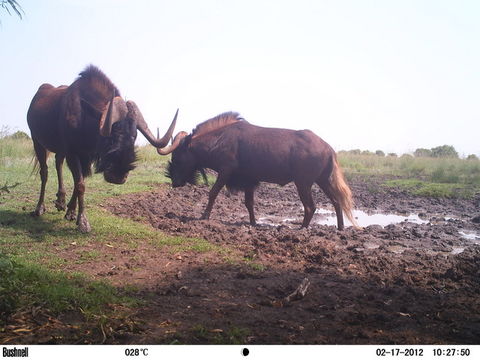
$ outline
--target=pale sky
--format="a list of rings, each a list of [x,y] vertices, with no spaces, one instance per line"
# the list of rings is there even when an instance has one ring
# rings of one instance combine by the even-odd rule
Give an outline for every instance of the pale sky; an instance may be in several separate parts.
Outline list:
[[[26,114],[30,101],[40,85],[46,82],[56,85],[70,84],[88,64],[94,64],[104,71],[125,97],[136,102],[153,131],[166,129],[176,110],[180,108],[176,131],[190,131],[198,123],[226,111],[238,111],[249,122],[262,126],[312,130],[338,150],[356,149],[402,153],[446,144],[454,146],[461,155],[480,153],[480,1],[402,0],[311,0],[272,1],[262,0],[174,0],[170,1],[114,0],[18,0],[25,13],[22,20],[0,8],[0,127],[28,132]],[[146,143],[139,133],[139,144]]]

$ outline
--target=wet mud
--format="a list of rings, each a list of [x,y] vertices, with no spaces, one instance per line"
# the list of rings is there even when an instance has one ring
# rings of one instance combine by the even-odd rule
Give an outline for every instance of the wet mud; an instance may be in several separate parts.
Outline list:
[[[116,198],[103,205],[114,214],[147,223],[166,234],[204,239],[217,249],[225,249],[225,253],[185,251],[173,254],[140,247],[134,251],[142,276],[137,278],[110,274],[108,278],[117,283],[136,282],[146,300],[136,315],[143,325],[141,331],[116,338],[111,342],[156,343],[231,343],[236,341],[258,344],[480,344],[480,225],[476,220],[479,213],[480,194],[471,200],[415,197],[397,189],[383,187],[380,180],[356,178],[350,181],[362,229],[347,228],[339,232],[331,221],[332,206],[318,188],[314,188],[314,197],[318,210],[309,229],[300,229],[303,209],[294,186],[260,185],[255,194],[255,211],[259,225],[250,227],[242,193],[233,194],[223,190],[218,197],[209,220],[199,220],[208,198],[208,186],[188,186],[174,189],[164,184],[155,191]],[[294,294],[306,280],[309,285],[303,295]]]

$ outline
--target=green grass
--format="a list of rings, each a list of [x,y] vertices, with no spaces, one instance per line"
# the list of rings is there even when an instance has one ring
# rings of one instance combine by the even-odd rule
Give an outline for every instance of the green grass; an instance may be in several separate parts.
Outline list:
[[[5,316],[12,312],[18,307],[25,307],[34,304],[47,308],[52,312],[57,313],[69,310],[82,312],[85,316],[97,316],[104,313],[106,307],[115,304],[120,304],[130,306],[137,304],[136,300],[120,294],[119,290],[103,282],[91,281],[81,274],[68,274],[50,270],[31,261],[25,261],[16,257],[6,255],[0,252],[0,314]]]
[[[385,186],[388,187],[402,188],[412,195],[427,197],[459,198],[466,199],[472,198],[478,190],[476,187],[452,183],[433,183],[412,179],[407,179],[403,180],[392,180],[386,181]]]
[[[480,161],[454,158],[438,158],[416,157],[405,155],[398,158],[390,156],[383,157],[372,154],[355,154],[340,152],[339,157],[340,164],[348,177],[357,176],[369,177],[373,176],[402,178],[385,182],[387,186],[393,186],[402,188],[417,196],[470,198],[480,191]]]
[[[407,178],[413,178],[431,182],[444,183],[450,183],[471,184],[480,185],[480,161],[476,160],[472,160],[449,158],[438,158],[416,157],[405,155],[398,158],[389,156],[384,157],[373,155],[354,154],[339,152],[339,163],[347,174],[371,175],[378,175],[397,176]]]

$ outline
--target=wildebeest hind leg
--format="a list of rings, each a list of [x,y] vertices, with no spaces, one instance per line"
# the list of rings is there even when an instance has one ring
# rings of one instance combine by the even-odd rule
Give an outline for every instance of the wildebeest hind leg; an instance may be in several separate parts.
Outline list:
[[[57,197],[56,201],[54,203],[58,211],[62,211],[66,209],[65,199],[66,193],[63,182],[63,164],[65,157],[64,155],[60,154],[56,154],[55,158],[56,162],[56,167],[58,182],[58,191],[56,195]]]
[[[33,140],[35,153],[40,167],[41,186],[39,198],[36,208],[31,214],[34,216],[39,216],[43,214],[46,210],[44,203],[45,191],[46,185],[48,178],[48,171],[47,160],[48,154],[47,150],[34,139]]]
[[[306,184],[295,182],[300,198],[304,206],[304,217],[302,225],[302,229],[308,227],[316,209],[313,199],[311,191],[312,184]]]
[[[246,206],[249,213],[250,224],[252,225],[256,225],[256,222],[254,212],[254,187],[249,188],[245,189],[245,206]]]
[[[333,190],[329,182],[322,182],[318,181],[317,183],[327,196],[330,200],[334,206],[336,214],[337,220],[337,226],[338,230],[343,230],[344,228],[343,212],[340,204],[337,200]]]

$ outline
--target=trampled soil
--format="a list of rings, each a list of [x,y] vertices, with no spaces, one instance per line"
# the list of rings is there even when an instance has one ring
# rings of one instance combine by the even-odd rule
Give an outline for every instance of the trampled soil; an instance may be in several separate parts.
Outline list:
[[[243,194],[230,194],[224,189],[217,199],[210,220],[199,220],[208,197],[208,186],[202,185],[172,189],[169,185],[162,185],[155,191],[112,199],[103,206],[114,214],[147,223],[159,231],[176,236],[202,238],[224,252],[180,250],[176,253],[157,249],[145,244],[129,250],[104,245],[106,262],[96,262],[85,270],[94,278],[107,280],[118,286],[133,285],[144,302],[133,317],[133,326],[105,331],[104,341],[108,343],[185,344],[241,342],[255,344],[480,344],[480,226],[475,217],[479,215],[480,195],[473,200],[443,199],[415,197],[398,190],[384,187],[374,181],[357,178],[349,181],[359,210],[401,214],[420,214],[421,223],[404,222],[383,226],[373,224],[360,229],[349,227],[339,232],[335,226],[320,225],[321,214],[315,215],[310,229],[299,229],[303,215],[303,208],[294,187],[263,184],[256,190],[255,209],[260,226],[249,226],[247,211],[243,204]],[[314,196],[318,208],[333,209],[319,188],[314,188]],[[286,300],[302,283],[309,282],[305,295]]]

